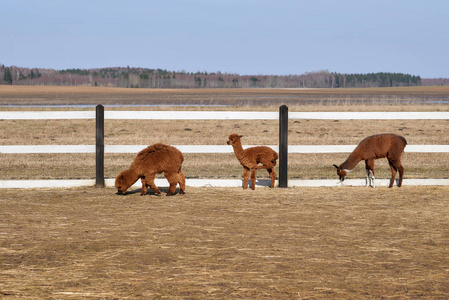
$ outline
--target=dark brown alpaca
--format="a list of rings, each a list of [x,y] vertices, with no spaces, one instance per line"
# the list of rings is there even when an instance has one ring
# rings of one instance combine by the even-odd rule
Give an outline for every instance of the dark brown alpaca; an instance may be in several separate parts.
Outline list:
[[[155,174],[163,173],[170,185],[166,196],[168,196],[174,193],[176,186],[179,182],[180,188],[180,194],[183,194],[185,190],[185,177],[181,169],[181,166],[184,159],[183,155],[179,150],[174,147],[160,143],[157,143],[146,148],[139,152],[128,170],[123,171],[116,177],[115,186],[119,193],[125,194],[128,189],[140,178],[142,182],[142,190],[141,195],[145,195],[149,186],[153,190],[155,194],[162,194],[154,182]]]
[[[246,189],[248,184],[249,175],[251,171],[251,177],[252,189],[255,190],[256,177],[257,169],[267,169],[268,172],[271,178],[271,188],[274,188],[276,174],[274,170],[274,167],[278,158],[278,154],[273,150],[266,146],[260,146],[248,148],[244,150],[241,143],[241,136],[235,134],[231,134],[228,139],[227,144],[233,146],[234,152],[237,158],[240,162],[244,169],[243,174],[244,179],[243,188]],[[260,163],[263,166],[259,166]]]
[[[407,142],[404,137],[394,134],[380,134],[365,138],[353,151],[345,162],[339,166],[334,165],[337,169],[337,173],[340,178],[341,183],[347,175],[361,160],[365,160],[365,166],[367,174],[366,185],[371,185],[371,179],[372,181],[372,186],[375,187],[374,182],[375,169],[374,164],[375,159],[387,157],[391,169],[392,175],[389,187],[393,186],[397,171],[399,171],[399,177],[398,188],[402,185],[404,169],[401,163],[401,157]]]

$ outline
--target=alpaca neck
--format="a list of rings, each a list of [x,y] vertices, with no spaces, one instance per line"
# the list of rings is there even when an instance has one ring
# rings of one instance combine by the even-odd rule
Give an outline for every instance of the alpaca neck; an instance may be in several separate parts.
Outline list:
[[[128,175],[130,179],[134,180],[134,182],[138,180],[141,176],[142,175],[138,172],[140,171],[138,167],[137,168],[135,167],[131,167],[131,168],[127,170],[127,175]]]
[[[240,160],[245,156],[243,147],[242,146],[240,141],[232,145],[234,150],[234,152],[238,160]]]
[[[360,157],[353,154],[351,154],[347,159],[345,162],[340,165],[340,169],[352,170],[361,160],[361,158]]]

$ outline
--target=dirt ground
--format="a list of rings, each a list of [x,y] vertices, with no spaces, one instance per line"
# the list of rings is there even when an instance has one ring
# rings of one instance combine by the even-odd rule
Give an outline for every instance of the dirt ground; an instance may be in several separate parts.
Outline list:
[[[449,204],[449,187],[405,187],[399,188],[336,187],[332,188],[258,188],[254,191],[237,188],[188,188],[186,194],[169,197],[152,195],[141,196],[137,190],[125,196],[116,195],[114,189],[79,188],[73,189],[56,189],[2,190],[0,202],[0,297],[7,299],[164,299],[203,299],[207,298],[234,299],[250,298],[295,299],[366,299],[447,298],[449,294]]]

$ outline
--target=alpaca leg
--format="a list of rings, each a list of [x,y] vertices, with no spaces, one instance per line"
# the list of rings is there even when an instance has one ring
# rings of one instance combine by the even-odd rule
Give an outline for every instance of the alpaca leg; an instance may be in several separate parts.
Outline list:
[[[366,178],[366,182],[365,186],[368,186],[370,183],[369,175],[369,171],[368,160],[365,160],[365,164],[366,176],[367,176]]]
[[[181,169],[178,173],[178,181],[180,188],[180,194],[184,194],[185,192],[185,176]]]
[[[375,188],[375,181],[374,170],[369,170],[370,180],[370,187],[371,185],[371,181],[372,183],[372,187]]]
[[[397,169],[395,165],[395,162],[389,160],[389,164],[391,169],[392,175],[390,181],[390,183],[389,188],[393,187],[396,174],[397,174]]]
[[[248,168],[244,167],[243,173],[243,177],[244,181],[243,184],[243,189],[247,189],[249,177],[250,171]]]
[[[271,188],[274,188],[275,183],[276,173],[274,170],[275,169],[267,169],[268,172],[271,178]]]
[[[164,176],[165,176],[169,183],[169,189],[166,195],[167,196],[169,196],[174,193],[177,184],[179,179],[178,173],[172,173],[164,172]]]
[[[145,177],[142,177],[141,179],[142,187],[141,196],[145,195],[147,193],[147,189],[148,185],[146,184]]]
[[[374,159],[370,159],[365,161],[366,172],[367,174],[366,182],[366,186],[368,186],[368,184],[374,188],[375,188],[375,175],[374,177],[375,172],[375,168]]]
[[[255,190],[256,180],[257,168],[253,168],[255,169],[251,169],[251,178],[252,190]]]
[[[160,191],[158,188],[155,184],[154,182],[155,176],[155,174],[150,174],[152,175],[146,176],[145,180],[146,186],[148,186],[152,189],[154,193],[158,195],[162,193]]]
[[[396,160],[398,161],[392,161],[393,166],[395,169],[395,170],[399,171],[399,176],[398,187],[401,187],[402,185],[404,170],[403,166],[402,165],[400,160]]]
[[[401,187],[402,185],[404,170],[404,169],[401,163],[399,161],[399,164],[397,168],[399,172],[399,180],[398,187]]]

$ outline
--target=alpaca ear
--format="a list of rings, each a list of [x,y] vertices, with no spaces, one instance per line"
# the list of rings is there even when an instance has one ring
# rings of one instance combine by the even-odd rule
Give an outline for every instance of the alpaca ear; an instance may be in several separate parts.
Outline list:
[[[244,136],[240,135],[239,134],[238,138],[242,138]]]

